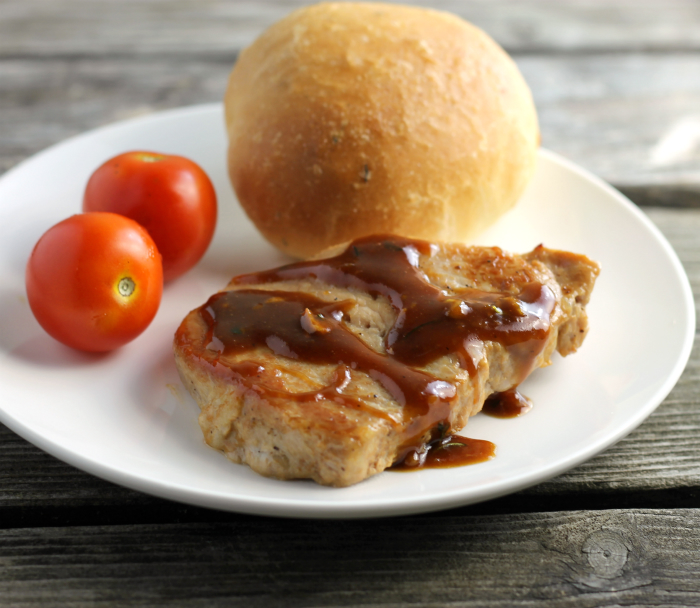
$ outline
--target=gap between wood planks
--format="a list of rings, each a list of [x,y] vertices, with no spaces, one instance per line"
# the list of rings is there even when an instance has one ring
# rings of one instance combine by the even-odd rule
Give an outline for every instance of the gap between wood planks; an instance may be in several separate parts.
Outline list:
[[[636,204],[641,207],[663,207],[693,209],[694,208],[700,208],[700,184],[693,185],[691,184],[686,186],[658,185],[638,186],[614,185],[614,187]]]
[[[169,501],[137,494],[133,504],[62,506],[13,506],[0,508],[0,529],[88,526],[231,522],[246,519],[257,521],[280,519],[213,510]],[[680,487],[671,489],[660,489],[644,491],[602,492],[576,492],[555,494],[527,491],[474,505],[417,515],[410,517],[441,517],[528,514],[562,512],[656,509],[700,509],[700,487]]]

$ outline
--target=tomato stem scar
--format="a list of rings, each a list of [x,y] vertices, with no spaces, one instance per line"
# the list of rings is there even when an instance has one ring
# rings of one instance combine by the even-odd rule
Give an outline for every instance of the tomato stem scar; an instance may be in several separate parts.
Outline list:
[[[129,277],[123,277],[119,282],[117,287],[120,295],[124,297],[128,297],[132,295],[135,290],[135,284],[133,280]]]
[[[157,162],[161,161],[165,158],[164,155],[159,154],[147,153],[138,154],[138,158],[143,162]]]

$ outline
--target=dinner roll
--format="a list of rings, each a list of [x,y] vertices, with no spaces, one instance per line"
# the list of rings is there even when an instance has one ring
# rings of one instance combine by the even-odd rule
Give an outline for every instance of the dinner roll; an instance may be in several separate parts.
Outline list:
[[[224,100],[229,141],[228,164],[231,181],[241,205],[264,236],[282,251],[301,257],[311,256],[324,248],[368,234],[387,233],[439,241],[464,242],[493,222],[515,204],[534,172],[540,133],[530,91],[511,58],[484,32],[452,14],[420,8],[376,3],[325,3],[299,9],[266,30],[252,45],[242,52],[230,76]]]

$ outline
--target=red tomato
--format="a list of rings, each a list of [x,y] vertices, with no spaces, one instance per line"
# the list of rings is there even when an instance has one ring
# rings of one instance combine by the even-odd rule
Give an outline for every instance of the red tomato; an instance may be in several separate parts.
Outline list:
[[[112,350],[134,339],[150,324],[159,307],[163,284],[161,259],[155,244],[144,228],[129,218],[110,213],[88,213],[73,216],[53,226],[41,237],[30,256],[26,270],[26,287],[29,304],[38,322],[52,337],[69,346],[82,350],[99,352]]]
[[[123,153],[109,160],[97,169],[89,179],[84,196],[83,211],[103,211],[121,214],[134,220],[145,227],[155,242],[163,258],[164,281],[169,281],[181,275],[195,265],[204,254],[212,239],[217,217],[217,203],[215,190],[206,173],[194,162],[184,157],[141,151]]]

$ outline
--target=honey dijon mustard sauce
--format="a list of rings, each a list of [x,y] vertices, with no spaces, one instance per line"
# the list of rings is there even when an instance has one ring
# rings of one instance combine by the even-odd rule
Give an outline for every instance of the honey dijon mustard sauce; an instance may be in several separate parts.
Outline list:
[[[536,282],[525,283],[518,294],[489,292],[471,287],[445,291],[430,283],[419,266],[420,255],[431,255],[431,243],[393,236],[373,236],[354,241],[341,255],[328,259],[295,263],[277,269],[240,276],[232,282],[236,289],[215,294],[198,310],[207,327],[207,347],[224,355],[242,354],[264,344],[276,355],[310,363],[337,365],[333,382],[322,390],[305,393],[287,393],[285,398],[298,401],[326,399],[372,411],[372,407],[342,394],[353,374],[364,373],[377,381],[404,410],[403,444],[396,461],[405,467],[452,466],[485,460],[493,454],[493,444],[449,435],[449,413],[457,387],[420,369],[444,355],[455,354],[461,367],[471,375],[477,373],[470,351],[476,342],[494,341],[506,348],[518,367],[516,385],[526,377],[547,340],[555,297],[550,287]],[[384,338],[384,352],[376,352],[345,326],[344,317],[356,303],[349,300],[328,302],[306,293],[244,288],[248,285],[315,278],[333,286],[355,289],[387,298],[396,312],[396,320]],[[253,381],[259,373],[260,365],[247,361],[227,364],[239,380],[263,395],[278,391]],[[425,443],[427,433],[432,439]]]

